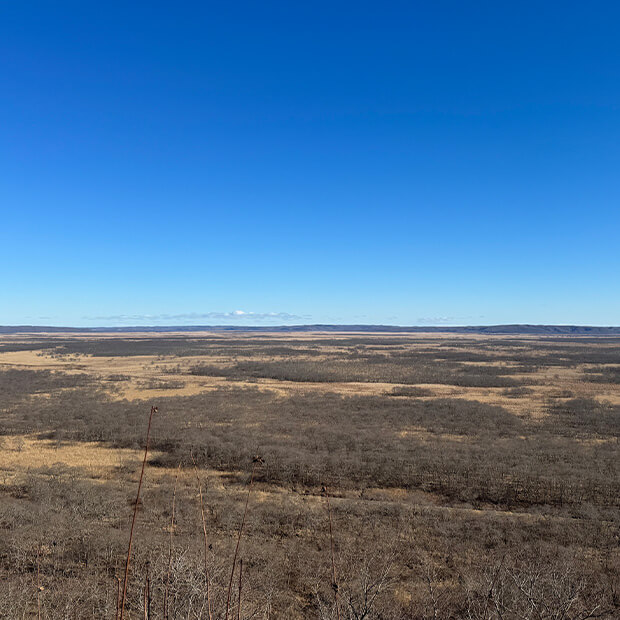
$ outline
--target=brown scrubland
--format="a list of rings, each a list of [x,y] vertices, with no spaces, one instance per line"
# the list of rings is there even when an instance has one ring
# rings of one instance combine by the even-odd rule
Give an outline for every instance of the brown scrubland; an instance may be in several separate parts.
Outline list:
[[[433,618],[577,620],[620,617],[620,338],[416,334],[314,333],[233,333],[93,335],[48,334],[0,336],[0,618],[247,619],[368,619]],[[133,535],[124,611],[121,604],[128,546],[151,406],[156,406]]]

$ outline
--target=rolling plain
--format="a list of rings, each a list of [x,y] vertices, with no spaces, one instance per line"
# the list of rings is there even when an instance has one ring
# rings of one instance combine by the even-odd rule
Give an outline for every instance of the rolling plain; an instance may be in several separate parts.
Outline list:
[[[378,333],[17,334],[0,336],[0,618],[117,618],[150,407],[156,405],[133,542],[124,618],[348,618],[581,619],[620,618],[620,337]]]

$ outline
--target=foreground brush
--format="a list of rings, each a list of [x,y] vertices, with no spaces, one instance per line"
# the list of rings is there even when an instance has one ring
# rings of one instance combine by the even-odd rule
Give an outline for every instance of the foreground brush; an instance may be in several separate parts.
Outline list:
[[[151,426],[154,413],[158,411],[158,407],[151,407],[147,430],[144,455],[134,509],[131,525],[124,577],[121,603],[120,610],[120,620],[123,620],[127,589],[132,545],[134,529],[138,508],[145,467],[148,453]]]

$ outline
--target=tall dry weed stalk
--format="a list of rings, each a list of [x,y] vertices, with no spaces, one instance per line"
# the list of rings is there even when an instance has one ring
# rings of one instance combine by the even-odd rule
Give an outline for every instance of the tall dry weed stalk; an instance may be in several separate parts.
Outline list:
[[[150,586],[148,572],[145,579],[145,583],[143,591],[143,608],[144,620],[149,620],[150,616]]]
[[[339,587],[337,582],[335,562],[335,555],[333,531],[331,508],[329,498],[329,494],[327,488],[323,485],[322,490],[326,499],[327,511],[328,511],[329,529],[330,540],[331,558],[332,584],[332,588],[334,592],[334,598],[337,616],[338,620],[341,620],[341,617],[339,603]]]
[[[41,620],[41,598],[40,600],[42,589],[40,579],[40,565],[41,547],[40,543],[37,549],[37,616],[38,620]]]
[[[203,533],[204,547],[204,567],[208,610],[209,620],[212,620],[212,612],[210,590],[210,575],[208,565],[208,544],[205,515],[204,510],[204,503],[201,480],[200,479],[196,463],[193,457],[192,458],[196,477],[198,485]]]
[[[134,509],[131,525],[125,569],[121,604],[120,609],[120,620],[123,620],[128,582],[129,571],[132,545],[134,530],[137,514],[140,495],[148,452],[151,426],[153,415],[158,411],[157,407],[152,406],[150,412],[147,430],[144,455]]]
[[[145,586],[145,597],[146,601],[145,610],[145,620],[150,620],[151,616],[151,588],[150,569],[150,565],[147,561],[147,570]]]
[[[120,577],[116,576],[115,575],[115,579],[117,583],[116,602],[116,609],[115,620],[118,620],[120,611],[121,593],[121,581]]]
[[[225,620],[229,619],[231,597],[232,587],[238,554],[240,543],[242,536],[246,519],[250,496],[252,489],[256,470],[258,466],[264,463],[264,461],[260,456],[256,456],[253,460],[253,464],[252,471],[241,524],[239,530],[232,565],[231,573],[228,587]]]
[[[241,620],[241,606],[242,584],[243,564],[243,560],[240,558],[239,580],[238,587],[238,599],[237,616],[237,620]]]
[[[168,599],[172,560],[173,537],[175,520],[176,495],[179,476],[181,467],[181,463],[179,463],[177,470],[173,492],[171,516],[169,542],[169,549],[167,569],[163,604],[164,620],[168,620],[169,610],[168,611],[169,604]]]

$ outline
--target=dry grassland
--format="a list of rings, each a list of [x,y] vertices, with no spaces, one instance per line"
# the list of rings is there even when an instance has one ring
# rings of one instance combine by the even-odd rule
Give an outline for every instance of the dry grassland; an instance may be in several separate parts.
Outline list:
[[[0,338],[0,617],[111,618],[117,614],[117,584],[122,575],[149,408],[159,405],[139,507],[125,617],[187,618],[225,618],[229,573],[246,500],[249,507],[238,556],[243,560],[242,598],[232,589],[229,617],[252,618],[568,618],[620,617],[620,378],[620,339],[507,337],[419,334],[200,334],[171,334],[10,336]],[[207,589],[198,482],[204,492],[208,580]],[[333,585],[328,517],[332,518],[337,589]],[[252,458],[262,456],[248,497]],[[331,495],[329,513],[323,485]],[[144,603],[147,583],[151,609]]]

